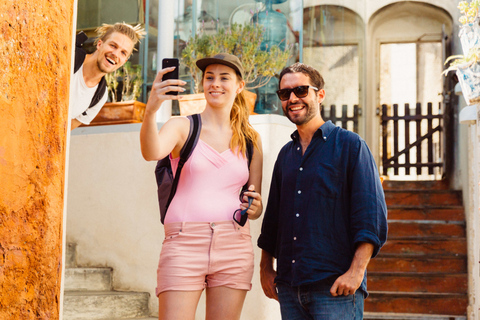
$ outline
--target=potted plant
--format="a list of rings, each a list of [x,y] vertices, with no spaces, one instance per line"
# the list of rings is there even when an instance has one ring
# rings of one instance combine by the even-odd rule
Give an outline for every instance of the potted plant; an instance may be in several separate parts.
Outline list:
[[[463,52],[466,56],[470,49],[480,44],[480,28],[477,17],[480,5],[480,0],[472,0],[470,3],[466,1],[461,1],[458,6],[461,14],[459,21],[461,24],[459,33],[459,37],[461,42]]]
[[[245,76],[247,100],[250,96],[250,109],[252,114],[255,101],[256,95],[248,90],[258,88],[263,86],[284,67],[291,55],[289,46],[284,51],[277,45],[271,47],[266,50],[262,50],[261,46],[264,33],[264,27],[257,23],[242,24],[233,24],[227,28],[222,28],[215,34],[208,34],[201,32],[188,40],[186,47],[183,50],[181,56],[181,62],[186,68],[192,78],[194,95],[192,95],[193,100],[201,100],[200,110],[193,110],[191,99],[185,98],[180,101],[181,114],[183,115],[199,111],[203,109],[205,105],[201,91],[201,72],[196,66],[195,62],[199,59],[213,55],[217,53],[229,53],[238,56],[245,70]],[[185,104],[189,106],[187,111],[181,111],[185,108]]]
[[[91,125],[103,125],[116,124],[135,123],[142,122],[145,109],[145,104],[136,100],[140,95],[143,81],[141,71],[141,65],[133,65],[127,61],[123,66],[112,73],[107,74],[105,77],[107,85],[109,100],[102,108],[95,118],[92,120]]]
[[[455,70],[462,90],[462,93],[468,105],[480,102],[480,30],[478,18],[478,13],[480,5],[480,0],[472,0],[471,2],[461,1],[458,6],[461,14],[459,21],[462,25],[459,34],[464,55],[454,55],[447,58],[445,64],[450,63],[449,67],[443,72],[446,76],[449,71]]]
[[[450,65],[444,72],[445,76],[450,71],[455,70],[459,82],[462,89],[462,93],[468,105],[480,102],[480,46],[477,46],[470,49],[468,55],[457,55],[451,56],[444,62],[446,64],[451,61]]]

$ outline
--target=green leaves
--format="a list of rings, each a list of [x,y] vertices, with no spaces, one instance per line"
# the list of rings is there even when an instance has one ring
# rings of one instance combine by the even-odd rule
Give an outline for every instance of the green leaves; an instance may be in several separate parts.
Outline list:
[[[260,49],[264,33],[264,26],[257,24],[251,23],[242,25],[238,24],[233,24],[228,28],[222,28],[215,34],[206,34],[202,32],[189,39],[185,48],[182,52],[182,56],[181,63],[185,65],[189,71],[193,79],[195,86],[195,93],[199,92],[199,84],[201,80],[201,71],[196,67],[195,62],[199,59],[219,53],[229,53],[238,56],[242,63],[245,73],[245,79],[247,89],[252,89],[263,86],[276,74],[282,70],[291,56],[290,48],[283,50],[277,45],[271,47],[266,52]],[[259,77],[263,79],[259,82],[255,82]]]
[[[119,82],[118,80],[121,79],[123,84],[122,90],[121,101],[136,100],[140,96],[142,88],[143,80],[141,72],[143,66],[139,65],[132,65],[130,61],[127,61],[123,66],[112,73],[105,75],[108,90],[111,102],[119,102],[117,95],[117,89]]]

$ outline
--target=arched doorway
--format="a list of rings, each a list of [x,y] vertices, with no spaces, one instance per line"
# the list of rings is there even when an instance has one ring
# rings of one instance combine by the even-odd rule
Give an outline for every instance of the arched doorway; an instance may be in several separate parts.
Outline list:
[[[398,2],[382,8],[371,16],[368,27],[368,65],[376,67],[369,69],[367,76],[369,87],[367,104],[375,106],[368,111],[377,113],[377,123],[368,127],[372,136],[378,136],[378,163],[383,174],[392,179],[432,180],[439,179],[446,175],[447,166],[445,155],[449,147],[449,141],[444,140],[448,135],[448,115],[451,107],[445,97],[445,80],[441,75],[448,46],[447,40],[452,32],[452,18],[444,9],[425,3],[417,2]],[[376,115],[370,114],[369,119],[374,119]]]

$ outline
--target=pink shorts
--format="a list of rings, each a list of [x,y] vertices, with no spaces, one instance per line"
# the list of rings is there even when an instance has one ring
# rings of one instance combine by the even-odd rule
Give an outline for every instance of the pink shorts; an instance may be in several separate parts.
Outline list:
[[[224,286],[235,289],[246,290],[251,290],[251,284],[254,268],[253,250],[248,221],[245,226],[241,227],[232,220],[212,223],[206,222],[178,222],[165,224],[165,239],[163,243],[157,273],[157,281],[156,296],[165,291],[191,291],[202,290],[206,287],[215,287]]]

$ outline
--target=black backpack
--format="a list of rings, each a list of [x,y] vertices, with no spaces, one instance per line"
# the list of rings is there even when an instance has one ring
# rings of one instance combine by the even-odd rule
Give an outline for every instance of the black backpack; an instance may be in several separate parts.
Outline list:
[[[88,39],[87,35],[82,31],[76,35],[75,52],[74,74],[78,71],[82,65],[85,59],[87,53],[85,51],[82,47],[84,42]],[[92,107],[96,105],[101,99],[104,95],[106,91],[107,86],[106,81],[104,76],[99,83],[95,93],[92,99],[90,104],[87,109]],[[86,115],[86,111],[84,111],[82,115]]]
[[[155,169],[155,173],[157,185],[157,192],[162,225],[164,222],[166,213],[176,191],[182,168],[192,153],[198,141],[201,130],[201,119],[200,114],[194,114],[187,117],[190,121],[190,127],[189,134],[185,143],[180,152],[180,158],[174,179],[173,174],[170,162],[169,155],[158,161]],[[249,166],[253,155],[253,143],[247,140],[247,151],[248,164]],[[248,182],[242,187],[242,191],[245,191],[248,187]]]

